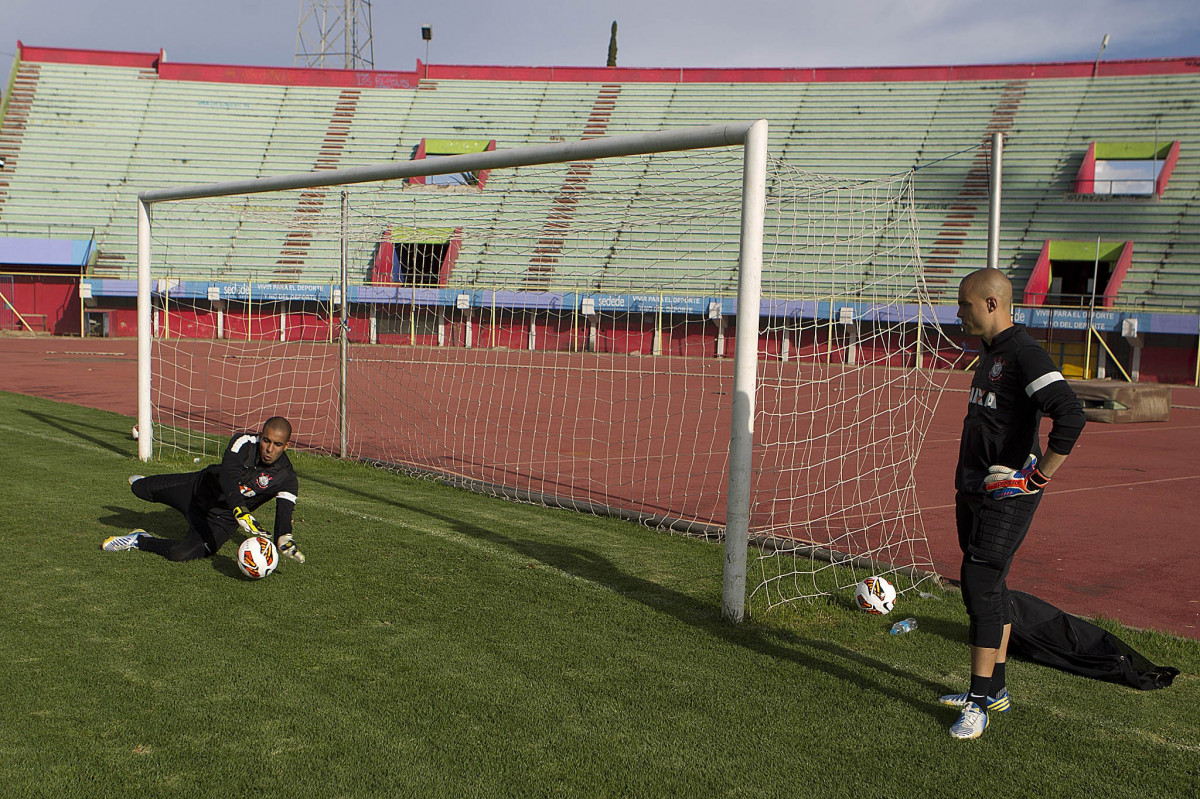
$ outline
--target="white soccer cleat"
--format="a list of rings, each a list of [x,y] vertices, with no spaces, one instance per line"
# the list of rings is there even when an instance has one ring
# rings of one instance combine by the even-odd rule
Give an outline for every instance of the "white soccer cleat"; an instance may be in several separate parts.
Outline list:
[[[109,552],[119,552],[128,551],[137,548],[137,543],[141,536],[148,535],[146,531],[139,528],[126,535],[109,537],[102,543],[102,550]]]
[[[131,486],[139,480],[144,479],[144,475],[131,475],[128,477],[128,481]]]
[[[974,702],[968,702],[964,705],[962,713],[958,719],[950,728],[950,733],[952,737],[963,740],[979,738],[988,725],[988,714]]]

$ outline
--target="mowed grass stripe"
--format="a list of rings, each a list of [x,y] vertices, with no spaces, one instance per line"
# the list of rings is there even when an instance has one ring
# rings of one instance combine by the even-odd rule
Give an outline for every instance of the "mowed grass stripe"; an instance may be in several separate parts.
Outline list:
[[[229,550],[205,561],[173,565],[147,553],[100,553],[101,539],[140,524],[166,535],[182,535],[182,518],[132,497],[124,478],[132,472],[194,470],[190,455],[137,462],[126,417],[0,393],[0,439],[6,455],[0,489],[0,631],[0,666],[6,678],[0,718],[0,794],[15,796],[671,796],[945,796],[971,788],[1011,796],[1186,796],[1198,793],[1198,642],[1108,626],[1152,659],[1184,670],[1172,688],[1144,693],[1015,661],[1009,669],[1016,707],[995,720],[981,741],[952,742],[945,730],[955,715],[932,700],[966,685],[965,617],[956,593],[936,599],[903,598],[898,613],[917,616],[921,629],[898,639],[886,634],[891,621],[856,613],[844,595],[760,614],[738,628],[719,620],[721,547],[629,524],[483,497],[333,459],[296,455],[302,485],[295,529],[310,562],[285,564],[258,584],[238,578]]]

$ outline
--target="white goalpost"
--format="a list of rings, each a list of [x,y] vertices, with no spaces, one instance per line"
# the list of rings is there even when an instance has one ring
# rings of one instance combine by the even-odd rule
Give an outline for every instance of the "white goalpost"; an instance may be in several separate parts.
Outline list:
[[[913,468],[945,375],[927,368],[940,336],[921,281],[910,175],[857,181],[813,175],[768,157],[765,120],[145,192],[138,202],[138,455],[147,460],[159,448],[212,453],[223,436],[280,412],[293,420],[297,445],[522,501],[616,515],[680,532],[724,538],[723,616],[740,621],[749,595],[771,605],[844,587],[826,579],[832,562],[920,579],[932,568],[916,502]],[[412,179],[456,175],[448,182]]]

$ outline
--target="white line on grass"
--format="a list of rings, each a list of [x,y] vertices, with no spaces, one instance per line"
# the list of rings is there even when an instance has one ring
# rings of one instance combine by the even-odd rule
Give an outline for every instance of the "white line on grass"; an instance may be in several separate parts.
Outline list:
[[[33,431],[4,424],[0,424],[0,431],[31,437],[81,449],[121,458],[127,457],[103,447],[73,438],[52,435]]]
[[[601,590],[611,590],[600,584],[537,560],[497,546],[492,545],[469,536],[435,528],[410,524],[400,519],[380,516],[340,506],[325,500],[311,503],[328,510],[358,519],[398,527],[405,530],[429,535],[485,554],[490,557],[523,566],[535,565],[541,570],[550,572],[569,580],[585,583]]]
[[[1200,746],[1163,737],[1162,733],[1130,726],[1120,721],[1114,719],[1099,724],[1099,730],[1106,734],[1185,752],[1200,752]],[[1090,715],[1074,712],[1069,708],[1050,705],[1046,709],[1050,714],[1069,722],[1083,727],[1096,724]]]

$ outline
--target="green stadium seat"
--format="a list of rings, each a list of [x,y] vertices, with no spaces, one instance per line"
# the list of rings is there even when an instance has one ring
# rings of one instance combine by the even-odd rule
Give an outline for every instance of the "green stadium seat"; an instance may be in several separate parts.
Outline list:
[[[978,146],[996,129],[1007,133],[1000,262],[1021,287],[1046,240],[1096,235],[1134,241],[1134,258],[1118,300],[1123,306],[1200,305],[1200,106],[1200,76],[1186,74],[1070,79],[829,83],[588,83],[563,81],[425,80],[414,90],[259,85],[162,80],[153,69],[35,62],[19,65],[0,147],[11,161],[0,196],[0,235],[97,236],[96,274],[130,278],[136,273],[135,196],[145,189],[410,159],[423,138],[495,139],[499,148],[763,117],[770,121],[772,155],[790,168],[856,179],[916,171],[916,212],[927,281],[934,299],[952,302],[958,279],[987,260],[987,160]],[[337,281],[337,241],[279,230],[273,238],[250,234],[271,224],[250,202],[237,216],[218,208],[155,246],[186,253],[185,268],[197,277],[331,283]],[[698,278],[694,269],[672,265],[670,249],[642,232],[612,246],[622,262],[601,264],[564,253],[550,275],[564,286],[603,286],[617,275],[640,274],[628,290],[718,292],[735,284],[737,224],[733,222],[690,235],[722,265]],[[433,226],[489,225],[514,228],[514,246],[506,253],[477,251],[467,236],[458,257],[455,278],[482,288],[512,285],[526,275],[551,204],[513,216],[501,203],[446,191]],[[1182,140],[1182,155],[1163,198],[1093,200],[1074,195],[1074,177],[1090,141]],[[498,197],[518,177],[552,198],[568,174],[565,167],[494,175],[482,194]],[[371,252],[397,211],[360,233],[351,255],[364,281]],[[583,193],[571,224],[594,224],[601,204]],[[274,209],[275,216],[303,218],[297,196]],[[692,176],[694,190],[721,184],[724,176],[703,173]],[[764,286],[782,285],[792,277],[766,264]],[[337,192],[320,192],[310,200],[332,208]],[[371,202],[364,189],[352,189],[353,203]],[[642,188],[646,177],[631,171],[629,185]]]

